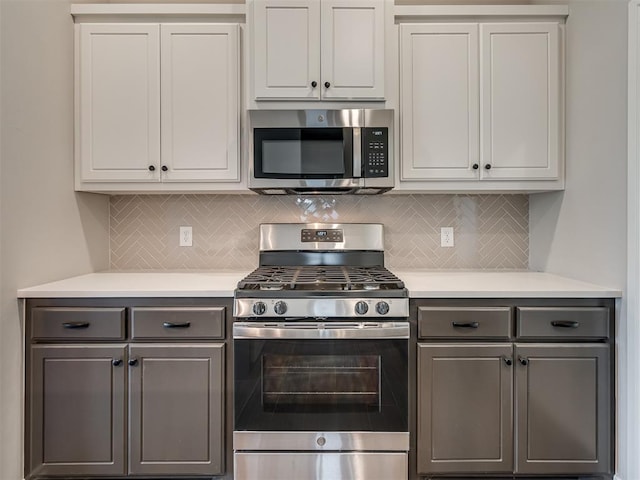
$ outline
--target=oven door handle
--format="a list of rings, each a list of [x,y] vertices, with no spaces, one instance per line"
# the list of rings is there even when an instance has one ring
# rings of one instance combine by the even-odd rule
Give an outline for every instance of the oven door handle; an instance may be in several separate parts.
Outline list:
[[[408,339],[410,334],[409,322],[370,322],[320,323],[302,322],[290,324],[284,323],[275,324],[250,322],[235,322],[233,326],[233,339],[240,339],[322,339]]]

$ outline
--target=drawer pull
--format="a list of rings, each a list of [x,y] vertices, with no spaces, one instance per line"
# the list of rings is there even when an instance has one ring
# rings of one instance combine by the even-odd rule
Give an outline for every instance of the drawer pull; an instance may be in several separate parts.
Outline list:
[[[65,329],[85,329],[89,327],[90,326],[90,322],[66,322],[62,324]]]
[[[580,324],[579,323],[578,321],[551,321],[551,325],[554,327],[565,328],[578,328]]]
[[[480,326],[478,322],[454,322],[456,321],[452,322],[452,326],[456,328],[469,328],[476,329]]]
[[[164,328],[189,328],[190,326],[190,322],[183,322],[179,323],[169,322],[164,322],[163,325]]]

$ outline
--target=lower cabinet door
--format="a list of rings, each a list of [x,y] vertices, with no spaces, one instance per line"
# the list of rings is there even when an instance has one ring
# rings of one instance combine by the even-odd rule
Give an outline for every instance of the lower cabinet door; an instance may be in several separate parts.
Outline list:
[[[438,473],[463,474],[489,472],[493,473],[512,472],[513,468],[512,416],[513,374],[512,344],[418,344],[418,365],[417,444],[418,474]]]
[[[518,446],[516,461],[516,473],[531,474],[594,474],[611,472],[611,416],[610,397],[611,391],[609,345],[600,344],[516,344],[516,435]]]
[[[223,421],[224,343],[204,345],[200,344],[178,345],[159,344],[155,345],[131,345],[129,355],[129,421],[130,443],[129,472],[133,474],[154,475],[216,475],[224,472],[223,457],[224,426]]]
[[[121,475],[125,473],[125,361],[126,345],[73,345],[47,346],[35,345],[31,349],[29,384],[27,395],[29,400],[28,425],[30,476],[57,476],[62,477],[98,475]]]

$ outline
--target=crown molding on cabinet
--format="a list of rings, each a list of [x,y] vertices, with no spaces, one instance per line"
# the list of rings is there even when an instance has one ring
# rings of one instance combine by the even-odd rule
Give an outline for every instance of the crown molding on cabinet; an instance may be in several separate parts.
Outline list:
[[[141,16],[181,18],[193,18],[199,20],[206,19],[206,17],[244,17],[246,12],[246,4],[71,4],[70,12],[76,21],[103,21],[113,18],[117,18]]]
[[[568,5],[401,5],[394,8],[394,15],[396,19],[404,17],[412,18],[419,17],[430,17],[434,16],[445,17],[462,17],[483,16],[502,17],[519,16],[546,17],[550,16],[565,17],[569,16],[569,9]]]

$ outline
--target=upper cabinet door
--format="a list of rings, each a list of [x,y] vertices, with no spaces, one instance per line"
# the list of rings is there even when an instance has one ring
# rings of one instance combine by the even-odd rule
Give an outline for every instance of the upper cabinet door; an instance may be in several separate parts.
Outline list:
[[[161,141],[162,161],[162,178],[164,182],[170,181],[239,181],[239,97],[238,26],[229,24],[169,24],[161,26],[161,73],[162,131]]]
[[[364,0],[356,2],[352,0],[322,0],[321,52],[322,84],[322,97],[326,99],[351,99],[384,100],[384,0]]]
[[[316,0],[255,0],[253,13],[254,17],[253,39],[254,49],[253,75],[255,99],[289,99],[320,100],[320,3]]]
[[[560,152],[559,133],[560,111],[559,94],[560,84],[559,47],[559,25],[555,23],[505,23],[501,24],[481,24],[481,100],[482,124],[481,177],[488,179],[519,179],[528,180],[557,178]]]
[[[479,158],[478,28],[478,24],[427,24],[417,25],[405,24],[400,27],[401,35],[401,135],[402,179],[414,180],[477,179]]]
[[[83,182],[117,182],[134,181],[139,182],[160,181],[160,57],[159,26],[147,24],[80,24],[77,78],[79,85],[79,102],[76,149],[80,158],[80,175]]]

